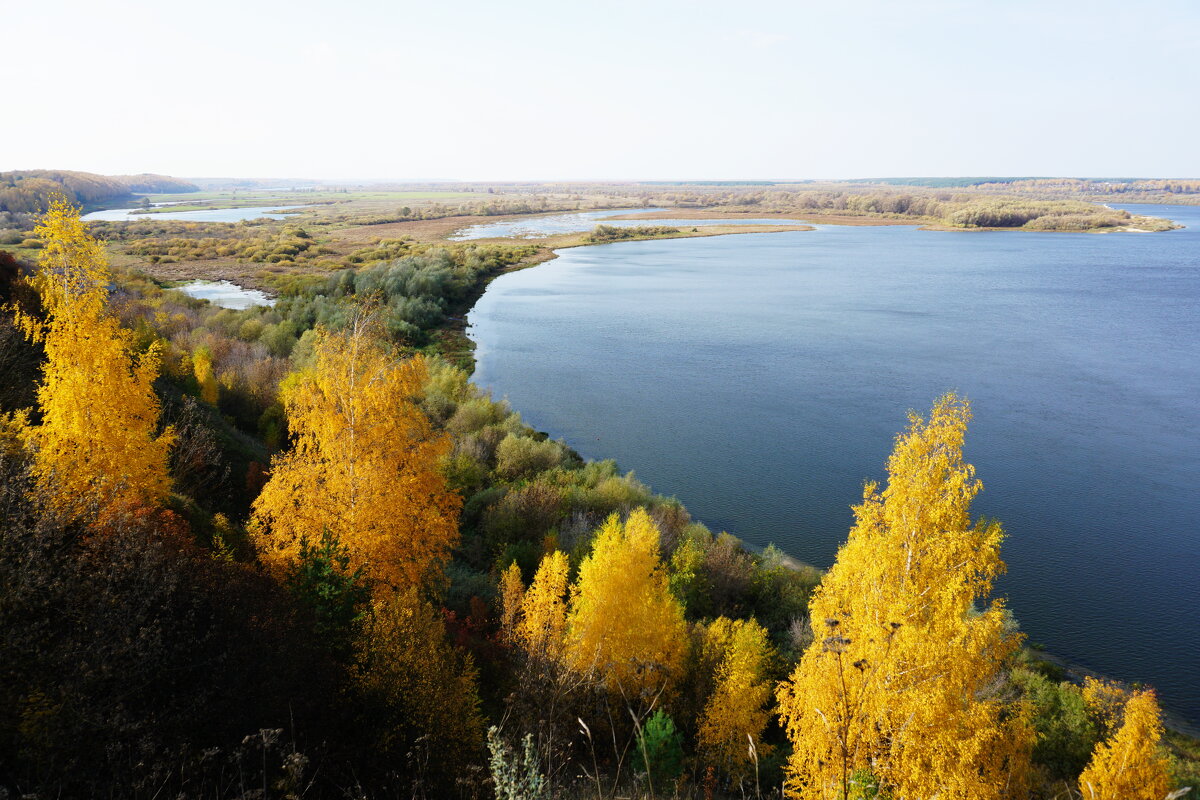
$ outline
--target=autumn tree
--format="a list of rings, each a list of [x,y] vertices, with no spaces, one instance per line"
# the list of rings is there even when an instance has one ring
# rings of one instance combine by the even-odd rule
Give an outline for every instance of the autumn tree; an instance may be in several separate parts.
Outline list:
[[[499,584],[500,626],[502,636],[509,644],[516,644],[518,640],[517,628],[520,618],[525,589],[522,580],[521,569],[514,560],[502,573]]]
[[[714,679],[714,689],[698,721],[697,749],[705,763],[712,765],[735,781],[740,781],[751,773],[752,753],[763,755],[770,749],[762,743],[762,735],[771,715],[769,705],[773,688],[768,673],[772,652],[766,630],[754,620],[732,620],[722,617],[710,623],[705,633],[709,645],[720,652]]]
[[[280,568],[295,563],[303,542],[317,543],[327,532],[349,551],[351,569],[364,568],[368,577],[386,587],[420,586],[439,572],[456,540],[460,498],[450,491],[437,465],[450,448],[449,437],[435,432],[417,402],[427,373],[421,357],[400,361],[386,353],[369,318],[359,314],[344,334],[318,329],[313,348],[313,366],[290,375],[281,388],[281,399],[294,439],[291,450],[273,459],[269,480],[253,505],[252,529],[264,561]]]
[[[514,563],[502,574],[501,589],[504,600],[503,623],[507,638],[514,647],[515,689],[508,698],[506,716],[510,728],[533,736],[549,777],[556,778],[569,763],[572,736],[578,732],[578,717],[573,711],[572,700],[580,689],[588,684],[591,676],[575,673],[565,662],[569,560],[563,552],[554,551],[544,556],[528,589],[521,591],[519,567]]]
[[[44,346],[46,360],[37,393],[42,423],[28,429],[27,435],[36,452],[33,469],[38,485],[48,507],[70,519],[94,510],[103,518],[130,508],[159,505],[169,494],[168,450],[174,438],[171,430],[158,432],[160,405],[151,385],[159,371],[160,351],[157,342],[142,354],[134,353],[134,338],[106,308],[111,277],[102,245],[87,233],[76,208],[60,197],[55,200],[35,232],[44,243],[33,283],[41,297],[44,319],[20,312],[16,317],[27,335]]]
[[[1001,600],[980,607],[1004,566],[998,554],[1003,532],[997,522],[970,521],[969,505],[982,486],[961,456],[969,414],[969,403],[951,394],[937,401],[927,422],[912,414],[908,432],[899,436],[889,462],[886,489],[868,482],[848,540],[810,603],[815,639],[778,695],[783,719],[794,749],[789,765],[788,793],[795,798],[841,798],[853,792],[852,776],[869,776],[895,797],[971,800],[1017,796],[1023,788],[1032,736],[1023,707],[1007,705],[997,693],[1003,666],[1019,642],[1009,630]]]
[[[479,708],[477,671],[470,656],[455,648],[447,638],[444,622],[438,611],[420,597],[415,587],[408,587],[376,601],[366,617],[355,661],[353,688],[364,709],[369,729],[376,736],[371,753],[382,761],[380,766],[390,772],[407,762],[410,769],[429,771],[434,782],[450,788],[468,765],[483,763],[484,727]]]
[[[521,614],[516,628],[518,642],[530,658],[557,661],[562,653],[565,642],[567,614],[566,598],[568,585],[569,564],[566,555],[558,550],[544,557],[530,586],[524,595],[521,606]]]
[[[1159,709],[1154,692],[1148,689],[1134,692],[1124,704],[1123,721],[1118,729],[1108,739],[1097,744],[1090,762],[1079,777],[1079,789],[1083,800],[1162,800],[1167,797],[1170,787],[1167,759],[1160,750],[1163,732]]]
[[[212,406],[216,406],[219,398],[219,385],[213,371],[211,351],[207,347],[201,346],[196,349],[192,356],[193,372],[199,388],[201,400]]]
[[[610,516],[596,535],[591,554],[581,563],[577,581],[571,590],[566,657],[576,673],[597,671],[603,686],[611,692],[630,697],[653,698],[673,684],[680,675],[687,647],[687,630],[682,607],[668,589],[668,578],[660,559],[660,533],[646,509],[637,509],[623,522],[617,514]]]

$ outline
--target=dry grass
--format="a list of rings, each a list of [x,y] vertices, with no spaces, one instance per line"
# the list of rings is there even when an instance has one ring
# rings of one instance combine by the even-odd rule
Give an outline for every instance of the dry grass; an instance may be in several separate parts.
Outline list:
[[[408,236],[420,242],[433,242],[444,241],[458,229],[472,225],[507,221],[517,219],[529,219],[532,215],[505,215],[501,216],[456,216],[425,220],[419,220],[372,225],[365,225],[335,229],[328,232],[335,242],[343,241],[359,246],[381,239],[396,239]],[[488,241],[513,241],[501,239]]]

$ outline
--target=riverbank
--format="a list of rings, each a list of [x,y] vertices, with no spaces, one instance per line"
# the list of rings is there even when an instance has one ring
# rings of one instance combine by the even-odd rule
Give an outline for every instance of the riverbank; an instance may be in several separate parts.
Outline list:
[[[673,233],[631,237],[620,242],[595,242],[586,240],[590,232],[560,234],[522,242],[540,246],[538,252],[512,265],[492,273],[470,291],[464,301],[446,312],[450,322],[435,336],[435,340],[429,349],[473,375],[475,366],[475,342],[467,335],[467,316],[492,282],[503,275],[527,269],[558,258],[558,251],[578,247],[597,247],[636,241],[723,236],[741,234],[816,231],[812,225],[732,225],[698,227]],[[459,228],[450,228],[446,225],[426,224],[421,229],[428,235],[439,235],[443,238]],[[471,243],[488,244],[514,243],[512,238],[501,238],[470,240]],[[444,220],[431,220],[427,223],[440,223]]]
[[[1087,604],[1062,597],[1061,569],[1088,569],[1092,551],[1121,546],[1103,523],[1090,518],[1077,535],[1050,541],[1043,531],[1042,496],[1028,491],[1028,447],[1015,448],[1002,432],[1032,422],[1009,397],[1015,379],[1041,393],[1094,366],[1073,350],[1027,370],[1020,365],[1033,334],[1002,320],[1039,315],[1029,295],[1058,308],[1063,296],[1096,304],[1095,282],[1122,288],[1099,297],[1107,319],[1144,331],[1140,313],[1124,312],[1129,284],[1136,302],[1155,303],[1129,268],[1140,263],[1178,263],[1184,274],[1193,256],[1190,231],[1166,237],[923,237],[905,228],[824,229],[819,247],[808,237],[795,237],[793,246],[764,239],[744,250],[738,241],[580,252],[569,265],[501,284],[472,318],[480,344],[478,382],[509,398],[541,427],[582,447],[594,458],[614,457],[640,470],[658,490],[682,497],[700,519],[712,519],[763,544],[773,540],[811,562],[828,564],[834,546],[821,544],[844,532],[845,502],[826,512],[805,498],[845,498],[886,436],[872,424],[869,437],[859,430],[863,420],[888,418],[921,401],[913,396],[956,380],[980,399],[979,464],[990,490],[982,512],[1012,524],[1012,575],[1002,587],[1033,636],[1072,658],[1128,680],[1146,680],[1191,713],[1189,683],[1154,666],[1138,639]],[[722,384],[764,390],[772,365],[760,356],[766,336],[796,345],[779,348],[788,372],[801,376],[769,403],[756,405],[749,395],[734,416],[763,420],[753,468],[730,463],[729,415],[696,405],[704,395],[726,397]],[[959,353],[972,348],[921,337],[925,329],[948,330],[1001,332],[1013,360],[1001,384]],[[740,305],[710,278],[725,263],[734,285],[768,267],[778,271],[780,292],[762,294],[765,304]],[[1060,415],[1032,421],[1041,440],[1053,433],[1061,451],[1089,460],[1108,447],[1103,435],[1076,443]],[[1106,573],[1132,587],[1156,574],[1174,581],[1178,569],[1156,562],[1144,549],[1124,558],[1136,567]],[[862,349],[830,350],[833,344],[880,327],[889,333],[872,364],[855,360]],[[848,384],[859,421],[830,424],[816,406],[846,396],[838,381]],[[749,474],[755,469],[755,503],[719,496],[730,474]],[[1090,314],[1061,327],[1060,341],[1093,342],[1098,315]],[[721,379],[707,386],[687,373],[709,366],[698,347],[679,348],[690,341],[719,357]],[[1072,488],[1097,476],[1068,463],[1055,469],[1053,485]],[[800,316],[801,325],[777,328],[798,297],[813,297],[820,309]],[[769,420],[793,414],[817,435],[791,437]],[[670,438],[656,439],[653,431],[666,431],[676,442],[693,435],[697,448],[659,460],[653,453],[673,452]],[[1122,481],[1117,498],[1151,498],[1140,481]],[[688,396],[690,420],[671,417],[671,393]],[[802,471],[771,497],[772,475],[791,475],[799,458]],[[872,375],[889,387],[885,393],[868,389],[854,375]],[[808,474],[804,459],[830,467],[831,478]],[[1151,430],[1144,435],[1155,448],[1173,445]],[[651,375],[672,391],[656,392],[640,377]],[[731,350],[722,351],[716,338],[728,327]],[[656,298],[686,311],[655,310]],[[686,326],[686,316],[707,321],[695,329]],[[1159,627],[1175,631],[1182,613]],[[1172,325],[1183,306],[1169,303]],[[599,424],[577,424],[572,411]],[[1081,592],[1091,588],[1087,578],[1077,575]],[[782,512],[761,512],[778,499]],[[788,337],[793,329],[820,335]],[[870,288],[867,301],[851,293]],[[1057,459],[1038,455],[1034,466]],[[710,287],[711,304],[698,299]],[[1001,289],[981,295],[978,286]],[[914,350],[910,338],[929,350]],[[1070,381],[1069,391],[1087,387]]]
[[[1065,680],[1077,685],[1082,685],[1087,677],[1112,680],[1101,673],[1070,661],[1040,647],[1028,646],[1024,657],[1037,669],[1055,680]],[[1184,749],[1193,746],[1200,735],[1200,729],[1167,709],[1164,713],[1164,725],[1178,737],[1182,737],[1175,746]],[[492,281],[504,274],[525,270],[561,256],[558,252],[548,252],[512,266],[490,277],[471,302],[472,306],[484,293]],[[811,564],[784,553],[778,562],[788,569],[802,574],[819,575],[824,571]],[[471,309],[467,308],[455,321],[456,335],[468,341],[464,348],[473,352],[476,343],[468,337],[466,315]],[[761,556],[765,549],[734,535],[742,549],[757,556]],[[462,364],[468,371],[473,372],[473,358],[470,364]],[[636,470],[639,464],[625,464]],[[577,444],[567,439],[566,444],[570,446]],[[704,519],[699,517],[698,522],[705,523]],[[575,246],[599,246],[584,244]],[[551,431],[550,436],[558,435]]]

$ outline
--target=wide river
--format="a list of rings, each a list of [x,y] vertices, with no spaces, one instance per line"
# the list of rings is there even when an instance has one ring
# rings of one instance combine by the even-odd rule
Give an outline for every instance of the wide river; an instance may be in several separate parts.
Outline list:
[[[865,479],[882,479],[885,459],[911,408],[925,413],[937,396],[952,388],[970,396],[974,412],[966,451],[985,487],[973,510],[1002,521],[1008,535],[1002,552],[1010,571],[998,583],[1030,640],[1065,658],[1114,677],[1153,684],[1169,709],[1200,725],[1200,207],[1135,206],[1133,212],[1169,217],[1189,227],[1168,233],[1068,234],[1009,232],[927,232],[908,227],[819,226],[818,230],[610,244],[562,250],[556,260],[496,279],[470,314],[470,334],[478,344],[476,382],[511,401],[530,424],[565,440],[589,458],[614,458],[659,492],[681,498],[697,519],[759,545],[774,542],[796,558],[827,568],[847,533]]]
[[[237,222],[262,218],[281,220],[290,217],[280,212],[288,209],[303,208],[308,206],[288,206],[284,205],[234,208],[217,208],[186,211],[162,211],[148,214],[142,208],[112,209],[92,212],[83,216],[82,221],[127,221],[144,220],[210,222]],[[166,207],[173,204],[159,204],[160,207]]]

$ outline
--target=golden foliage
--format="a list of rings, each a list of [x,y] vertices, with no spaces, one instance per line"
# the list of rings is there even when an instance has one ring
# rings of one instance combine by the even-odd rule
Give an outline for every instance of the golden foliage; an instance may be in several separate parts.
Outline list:
[[[1097,724],[1102,736],[1107,737],[1115,733],[1119,725],[1122,708],[1128,699],[1128,693],[1116,684],[1086,675],[1082,694],[1088,714]]]
[[[202,401],[212,406],[216,406],[219,398],[219,386],[213,371],[211,351],[206,347],[202,346],[197,348],[192,357],[194,375],[200,390],[200,397]]]
[[[617,514],[611,515],[596,535],[592,553],[581,563],[578,578],[572,590],[568,623],[567,661],[578,674],[596,670],[608,691],[651,697],[673,685],[681,673],[687,645],[686,627],[682,606],[669,592],[667,576],[660,560],[660,532],[647,511],[639,507],[623,524]]]
[[[503,572],[500,581],[501,623],[501,632],[505,640],[510,643],[518,643],[517,628],[521,612],[521,607],[525,589],[523,585],[520,568],[514,560]]]
[[[424,755],[436,769],[451,772],[480,757],[483,743],[483,723],[479,708],[476,670],[470,656],[457,650],[447,639],[444,623],[438,611],[419,597],[416,587],[409,587],[375,603],[368,615],[358,648],[354,677],[355,688],[379,716],[381,736],[376,746],[379,752],[401,762],[414,747],[428,747]]]
[[[141,355],[133,354],[134,336],[106,311],[110,274],[102,246],[87,233],[76,209],[60,197],[54,201],[35,233],[44,242],[34,283],[46,312],[44,321],[18,312],[17,319],[27,335],[45,346],[46,360],[37,396],[42,415],[41,425],[29,428],[26,436],[35,449],[34,474],[49,506],[70,518],[95,509],[101,519],[126,509],[162,503],[171,489],[166,456],[175,436],[169,429],[156,436],[160,406],[151,386],[159,370],[160,351],[157,342]]]
[[[1167,759],[1160,750],[1163,728],[1155,695],[1152,690],[1135,691],[1125,703],[1121,727],[1110,738],[1097,744],[1092,759],[1079,778],[1079,789],[1084,800],[1164,800],[1170,788]]]
[[[557,661],[563,652],[567,613],[566,599],[569,569],[568,559],[564,553],[556,551],[544,556],[529,589],[525,592],[521,607],[521,613],[517,628],[517,640],[530,657]]]
[[[980,611],[974,605],[988,596],[993,578],[1004,569],[998,552],[1003,533],[996,522],[970,522],[968,506],[981,487],[960,453],[970,413],[968,403],[951,394],[937,401],[927,422],[911,414],[909,431],[899,436],[888,464],[889,482],[883,492],[869,482],[848,540],[811,602],[815,639],[778,693],[782,715],[795,751],[789,763],[788,791],[794,798],[842,798],[855,771],[870,770],[895,797],[985,800],[1020,795],[1026,775],[1032,734],[1024,708],[1006,707],[996,695],[1003,663],[1015,649],[1019,638],[1006,630],[1004,609],[999,601]]]
[[[282,568],[297,559],[302,541],[317,542],[326,530],[348,549],[353,570],[362,567],[372,579],[394,587],[418,586],[438,575],[458,537],[457,516],[462,500],[449,489],[437,465],[450,448],[449,437],[435,432],[416,402],[427,372],[422,358],[397,361],[387,355],[365,319],[357,318],[346,334],[318,330],[314,344],[314,366],[288,376],[280,393],[294,439],[293,449],[273,459],[270,478],[253,505],[252,528],[264,562]]]
[[[736,780],[747,776],[752,759],[750,747],[755,748],[759,756],[766,754],[769,747],[761,742],[763,732],[771,716],[769,705],[773,688],[766,674],[773,654],[766,630],[753,619],[732,621],[722,616],[710,623],[704,634],[709,644],[722,653],[715,674],[715,687],[698,721],[697,748],[704,761]]]

